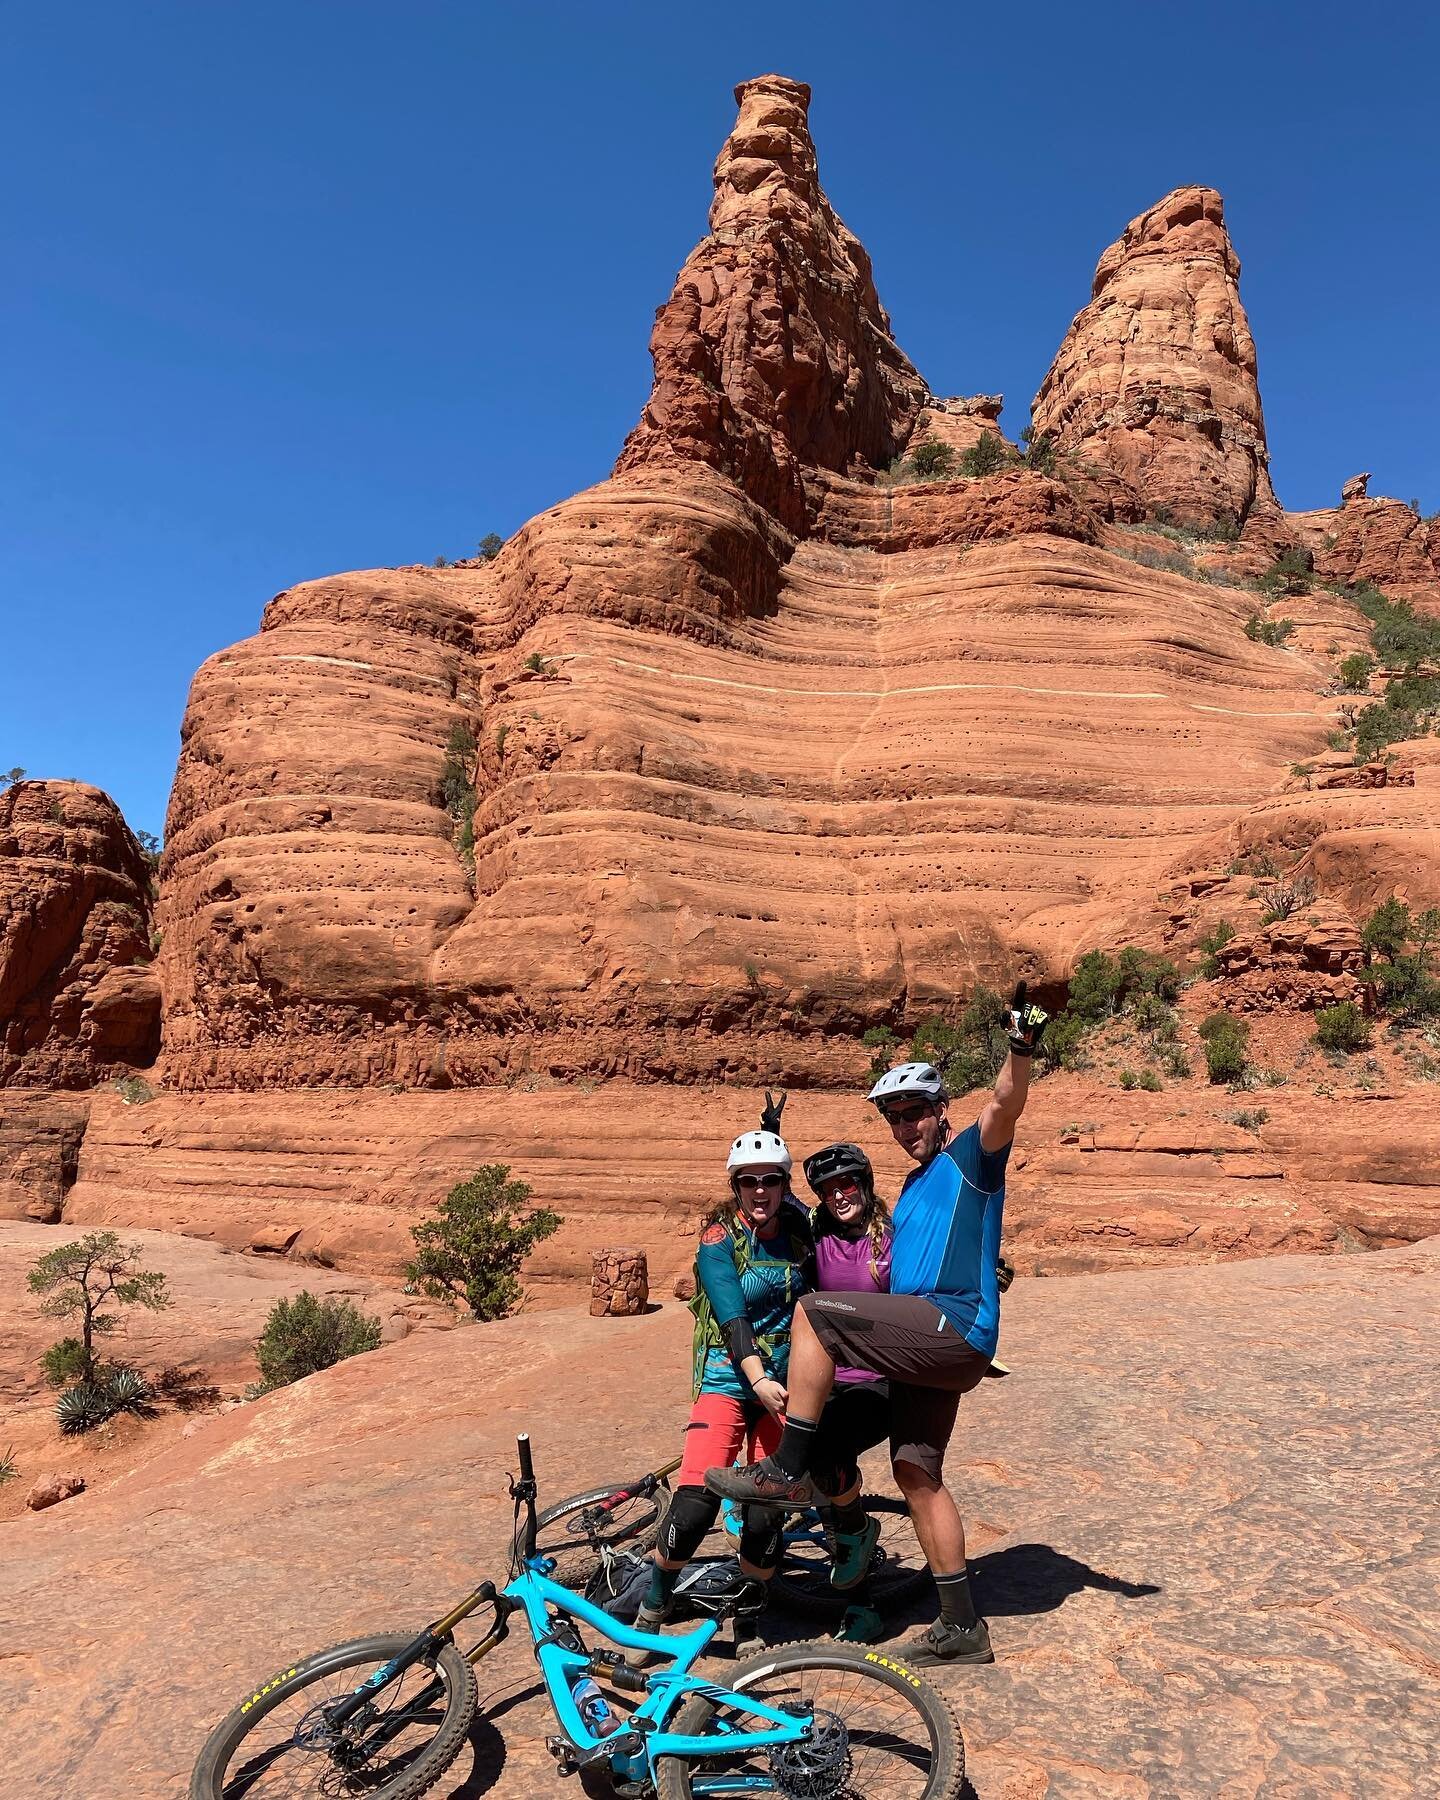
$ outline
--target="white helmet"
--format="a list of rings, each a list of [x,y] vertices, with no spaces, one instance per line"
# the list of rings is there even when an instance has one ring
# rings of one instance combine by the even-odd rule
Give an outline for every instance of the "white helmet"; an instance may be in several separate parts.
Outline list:
[[[788,1175],[793,1167],[791,1154],[783,1138],[773,1132],[765,1130],[753,1130],[744,1133],[735,1139],[727,1159],[727,1172],[732,1174],[741,1169],[771,1165],[778,1166]]]
[[[923,1062],[908,1062],[886,1072],[874,1085],[866,1098],[883,1109],[885,1102],[905,1095],[915,1095],[937,1103],[946,1101],[948,1097],[941,1074],[932,1064]]]

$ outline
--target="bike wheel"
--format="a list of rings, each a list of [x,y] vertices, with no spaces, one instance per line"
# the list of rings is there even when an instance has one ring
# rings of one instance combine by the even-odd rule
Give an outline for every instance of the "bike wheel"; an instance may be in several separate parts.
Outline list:
[[[830,1585],[831,1559],[817,1515],[813,1511],[788,1518],[781,1559],[771,1586],[772,1599],[801,1616],[824,1617],[844,1609],[858,1590],[837,1590]],[[883,1612],[903,1605],[914,1599],[931,1579],[904,1500],[893,1496],[863,1495],[862,1504],[881,1527],[869,1578],[870,1603]]]
[[[656,1759],[658,1800],[703,1800],[708,1776],[735,1781],[746,1776],[761,1784],[752,1792],[804,1793],[835,1800],[956,1800],[964,1781],[964,1746],[958,1722],[944,1697],[896,1658],[819,1641],[783,1646],[745,1662],[731,1678],[729,1689],[776,1707],[814,1706],[818,1728],[814,1744],[802,1748],[808,1767],[801,1766],[800,1746],[705,1758],[692,1763],[676,1756]],[[695,1695],[685,1703],[667,1729],[698,1737],[760,1727],[740,1704]]]
[[[537,1521],[536,1554],[554,1559],[553,1580],[581,1592],[600,1569],[606,1551],[627,1551],[637,1555],[647,1554],[657,1542],[671,1496],[669,1489],[661,1485],[648,1495],[630,1497],[613,1506],[606,1506],[634,1483],[617,1482],[568,1497],[542,1512]]]
[[[414,1640],[410,1635],[398,1634],[357,1640],[328,1648],[290,1665],[252,1691],[210,1735],[190,1777],[189,1800],[332,1800],[353,1795],[373,1800],[413,1800],[431,1787],[457,1757],[466,1739],[478,1700],[473,1669],[453,1643],[445,1643],[431,1662],[419,1663],[376,1694],[373,1717],[363,1727],[348,1727],[326,1744],[323,1706],[346,1697]],[[444,1692],[401,1726],[401,1715],[438,1675]],[[297,1742],[303,1728],[311,1736],[308,1744]]]

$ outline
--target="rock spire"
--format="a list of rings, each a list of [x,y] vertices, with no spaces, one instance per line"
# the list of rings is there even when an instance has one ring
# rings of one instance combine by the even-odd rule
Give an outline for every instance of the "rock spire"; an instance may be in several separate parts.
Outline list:
[[[765,75],[736,88],[739,117],[715,164],[709,234],[687,259],[653,329],[654,390],[616,465],[618,472],[669,461],[698,461],[720,468],[791,529],[803,529],[806,511],[802,472],[806,465],[844,473],[854,465],[882,466],[902,449],[927,394],[925,383],[895,343],[863,246],[835,214],[821,187],[807,117],[810,89],[778,75]]]
[[[1141,517],[1166,507],[1177,520],[1205,525],[1227,515],[1242,525],[1256,508],[1267,515],[1275,511],[1253,341],[1239,291],[1240,264],[1226,229],[1221,195],[1209,187],[1189,186],[1174,190],[1132,222],[1099,259],[1089,304],[1073,320],[1033,403],[1034,429],[1052,434],[1058,447],[1097,468],[1096,479],[1120,517]]]

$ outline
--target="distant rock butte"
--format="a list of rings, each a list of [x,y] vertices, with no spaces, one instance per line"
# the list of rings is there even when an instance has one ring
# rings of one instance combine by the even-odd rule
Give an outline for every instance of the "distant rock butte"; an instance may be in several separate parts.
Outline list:
[[[654,390],[611,478],[533,518],[490,564],[361,572],[303,584],[271,601],[258,636],[210,658],[193,685],[169,819],[162,914],[166,1079],[177,1088],[266,1090],[319,1084],[469,1087],[532,1074],[646,1080],[856,1080],[867,1026],[906,1028],[975,985],[1025,974],[1056,995],[1081,950],[1160,930],[1159,890],[1180,870],[1205,866],[1334,726],[1326,646],[1351,625],[1317,616],[1297,654],[1246,639],[1254,596],[1138,564],[1134,540],[1102,523],[1073,470],[1104,460],[1133,500],[1090,498],[1119,517],[1171,503],[1180,517],[1273,516],[1254,360],[1217,195],[1187,188],[1144,216],[1102,261],[1096,300],[1076,324],[1047,387],[1066,481],[1018,467],[984,478],[895,485],[876,473],[929,434],[962,450],[998,425],[999,396],[939,400],[896,347],[864,253],[820,188],[803,85],[768,75],[739,89],[739,119],[717,162],[709,233],[685,264],[654,328]],[[457,725],[473,733],[473,867],[439,792],[445,747]],[[1349,816],[1342,796],[1306,794],[1304,831],[1316,838]],[[1135,343],[1110,345],[1122,315]]]
[[[85,1088],[109,1073],[152,1063],[159,1047],[160,993],[151,964],[149,869],[122,816],[107,794],[83,783],[23,779],[0,793],[0,1088],[16,1085]]]
[[[1244,526],[1255,512],[1272,529],[1281,519],[1271,485],[1254,343],[1239,292],[1240,265],[1226,229],[1221,196],[1210,187],[1178,187],[1133,221],[1099,259],[1089,304],[1076,316],[1033,402],[1033,424],[1079,465],[1078,473],[1119,519],[1138,519],[1165,507],[1176,521],[1208,526],[1223,518]]]

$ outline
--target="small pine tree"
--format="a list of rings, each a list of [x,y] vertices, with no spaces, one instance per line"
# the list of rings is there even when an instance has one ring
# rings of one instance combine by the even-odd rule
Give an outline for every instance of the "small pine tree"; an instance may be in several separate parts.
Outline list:
[[[1316,1014],[1316,1039],[1324,1049],[1347,1053],[1367,1047],[1370,1041],[1369,1025],[1361,1009],[1352,1001],[1345,1001],[1336,1005],[1318,1010]]]
[[[133,1267],[143,1250],[140,1245],[122,1246],[115,1231],[100,1231],[56,1248],[37,1260],[26,1276],[30,1292],[48,1296],[39,1307],[43,1316],[59,1318],[80,1317],[80,1356],[85,1376],[93,1373],[95,1364],[94,1337],[115,1332],[123,1321],[112,1308],[135,1306],[157,1311],[170,1305],[163,1274]]]
[[[1010,466],[1014,460],[1013,453],[997,432],[985,430],[973,446],[963,452],[959,460],[959,472],[965,477],[979,477],[991,474]]]
[[[1199,1035],[1204,1043],[1208,1073],[1212,1082],[1233,1081],[1242,1077],[1248,1064],[1248,1044],[1251,1031],[1248,1023],[1221,1010],[1208,1016],[1199,1026]]]
[[[1365,653],[1355,653],[1343,658],[1339,668],[1339,677],[1343,690],[1350,692],[1367,692],[1371,675],[1376,665],[1374,658]]]
[[[25,780],[28,772],[23,768],[16,766],[0,774],[0,787],[6,787],[16,785]]]
[[[407,1269],[408,1278],[434,1299],[463,1300],[478,1320],[505,1318],[522,1298],[518,1271],[535,1246],[559,1229],[562,1218],[547,1207],[524,1210],[533,1189],[524,1180],[509,1180],[509,1165],[484,1165],[468,1180],[454,1186],[439,1207],[438,1216],[411,1229],[418,1255]]]
[[[951,447],[936,439],[931,438],[921,443],[911,454],[911,461],[917,473],[924,479],[945,477],[953,471],[955,460],[954,452]]]
[[[497,533],[492,532],[486,534],[479,542],[477,547],[480,558],[486,561],[493,561],[504,547],[505,540]]]

